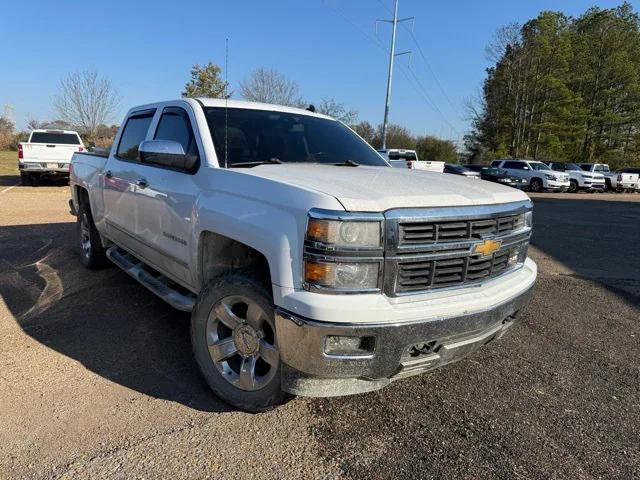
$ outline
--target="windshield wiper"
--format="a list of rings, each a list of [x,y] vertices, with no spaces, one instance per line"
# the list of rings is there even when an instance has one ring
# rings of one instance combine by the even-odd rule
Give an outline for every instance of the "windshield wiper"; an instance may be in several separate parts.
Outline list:
[[[335,163],[332,165],[341,166],[346,166],[355,167],[360,166],[360,164],[350,159],[348,159],[341,163]]]
[[[231,168],[238,166],[256,166],[264,164],[283,164],[284,162],[277,158],[273,157],[274,158],[270,158],[267,160],[258,161],[242,162],[235,162],[229,165],[230,169]]]

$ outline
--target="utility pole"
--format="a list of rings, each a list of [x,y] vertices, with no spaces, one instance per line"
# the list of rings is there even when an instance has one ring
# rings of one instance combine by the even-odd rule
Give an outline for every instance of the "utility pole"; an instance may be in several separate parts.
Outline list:
[[[394,11],[392,20],[376,20],[376,31],[377,29],[377,22],[392,23],[391,49],[390,47],[388,74],[386,94],[384,117],[382,135],[382,149],[386,149],[386,142],[391,96],[393,69],[394,57],[412,53],[409,51],[401,52],[397,54],[395,52],[396,30],[397,24],[406,21],[413,20],[415,17],[410,17],[402,19],[397,19],[398,5],[398,0],[394,0]]]

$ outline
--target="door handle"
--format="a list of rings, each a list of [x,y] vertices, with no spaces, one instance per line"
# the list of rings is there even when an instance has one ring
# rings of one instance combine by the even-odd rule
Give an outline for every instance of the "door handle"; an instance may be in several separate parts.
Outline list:
[[[135,182],[137,186],[141,187],[139,188],[144,188],[148,187],[148,183],[146,179],[142,178]]]
[[[108,169],[105,173],[105,177],[108,178],[112,178],[112,172],[109,170]]]

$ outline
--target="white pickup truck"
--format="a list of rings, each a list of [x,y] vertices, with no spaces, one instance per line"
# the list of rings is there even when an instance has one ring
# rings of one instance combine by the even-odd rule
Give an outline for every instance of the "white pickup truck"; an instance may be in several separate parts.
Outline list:
[[[376,151],[385,158],[392,167],[431,171],[436,172],[443,173],[445,166],[445,162],[441,161],[431,161],[419,160],[416,150],[398,149],[382,149]]]
[[[74,153],[84,151],[84,145],[78,133],[74,131],[46,129],[35,129],[31,133],[27,142],[21,142],[18,146],[18,164],[22,185],[38,185],[40,178],[51,176],[68,176],[71,158]]]
[[[611,172],[608,164],[588,163],[581,163],[580,166],[584,171],[603,174],[605,178],[605,190],[614,190],[618,192],[627,191],[635,191],[639,182],[639,175],[636,173]]]
[[[76,153],[72,161],[70,206],[77,217],[77,243],[83,265],[97,269],[109,259],[175,308],[191,312],[191,345],[203,376],[217,396],[239,408],[258,412],[283,402],[289,394],[312,396],[346,395],[376,390],[396,380],[453,362],[505,333],[530,298],[538,267],[526,256],[532,227],[532,203],[524,193],[508,187],[461,177],[391,168],[365,141],[343,124],[327,116],[288,107],[212,99],[184,99],[134,107],[127,113],[110,154]]]

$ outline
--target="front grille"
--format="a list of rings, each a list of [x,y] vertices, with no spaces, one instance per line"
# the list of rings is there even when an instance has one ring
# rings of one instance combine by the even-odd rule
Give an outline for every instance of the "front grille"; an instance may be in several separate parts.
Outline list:
[[[384,292],[390,296],[412,295],[439,289],[478,284],[509,272],[525,261],[531,230],[527,217],[532,205],[529,200],[507,204],[463,207],[439,207],[420,209],[396,209],[385,213],[385,247]],[[497,251],[490,253],[497,246]]]
[[[524,225],[524,214],[517,214],[485,219],[441,221],[399,222],[399,245],[415,245],[442,242],[451,242],[485,238],[488,236],[501,235],[521,229]]]
[[[509,257],[515,248],[505,248],[488,257],[478,255],[444,259],[399,261],[398,266],[395,293],[406,293],[470,283],[498,276],[507,269]]]

